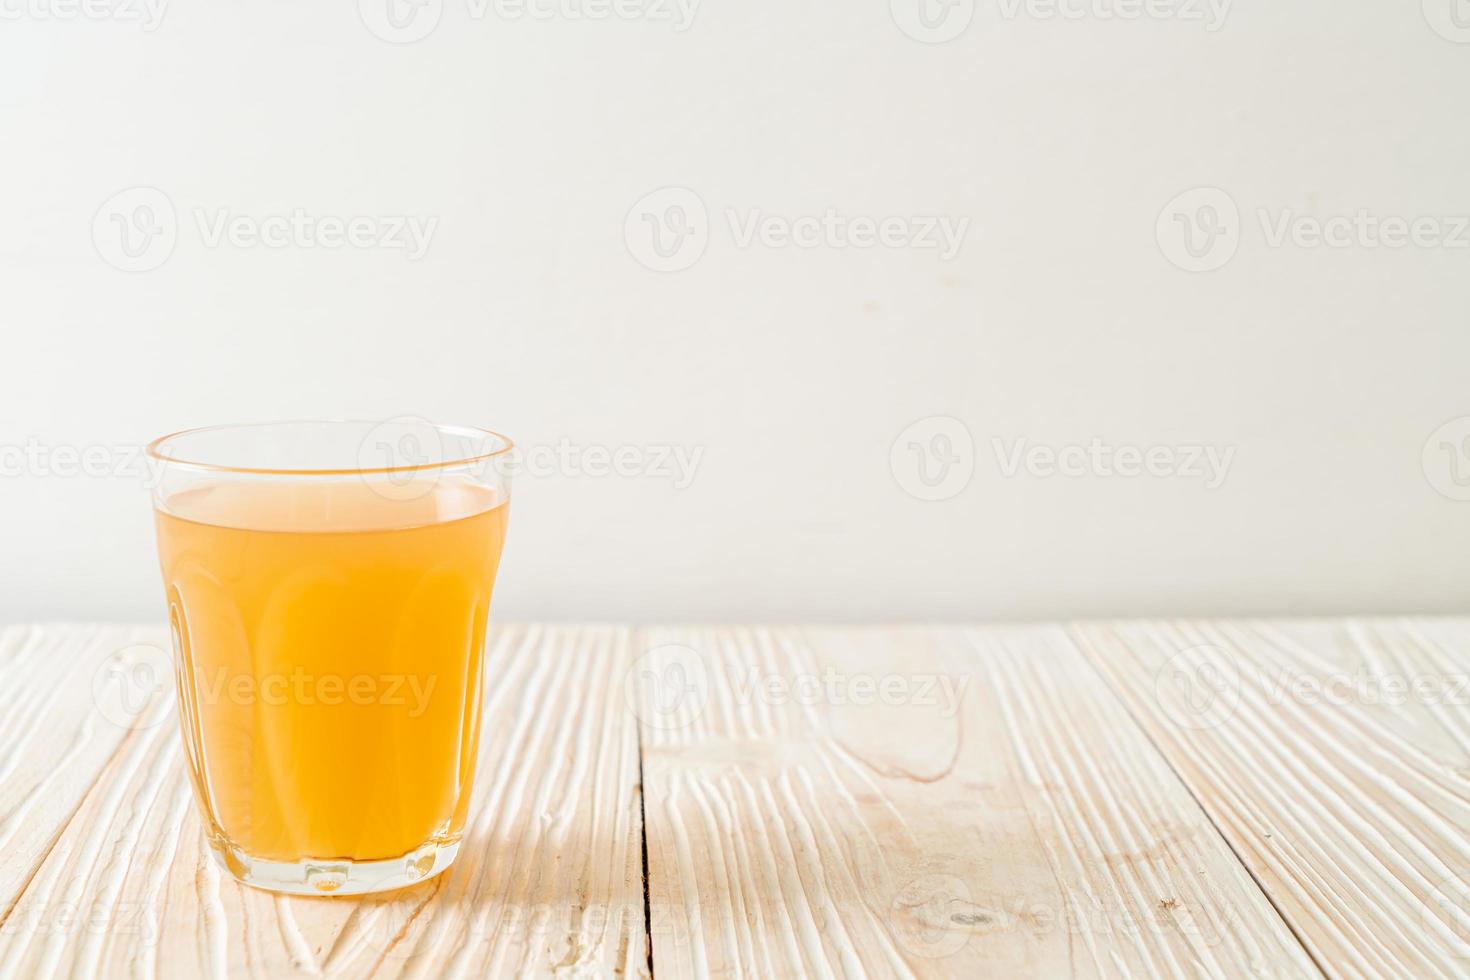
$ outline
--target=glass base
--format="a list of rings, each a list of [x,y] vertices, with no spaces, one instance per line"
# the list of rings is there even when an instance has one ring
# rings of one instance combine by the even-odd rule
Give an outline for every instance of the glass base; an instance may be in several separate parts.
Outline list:
[[[372,861],[356,861],[345,859],[309,859],[296,862],[279,862],[252,857],[236,847],[220,843],[210,846],[215,858],[234,878],[247,885],[274,892],[314,896],[345,896],[378,893],[415,885],[442,873],[453,863],[459,848],[459,841],[441,843],[430,843],[401,857]]]

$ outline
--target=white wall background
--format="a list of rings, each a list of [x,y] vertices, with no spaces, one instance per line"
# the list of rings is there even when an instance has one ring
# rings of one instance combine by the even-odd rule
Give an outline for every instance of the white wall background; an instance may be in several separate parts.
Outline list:
[[[1413,218],[1470,215],[1470,32],[1449,19],[1454,1],[1233,3],[1218,30],[1182,17],[1103,18],[1107,0],[1069,0],[1080,20],[1001,0],[931,6],[959,36],[937,45],[906,36],[907,0],[804,5],[782,0],[703,0],[686,31],[658,18],[517,17],[517,8],[426,0],[436,29],[415,43],[385,43],[364,22],[386,23],[376,2],[171,4],[156,27],[68,12],[67,0],[0,0],[0,464],[0,622],[52,617],[154,619],[162,614],[148,503],[138,474],[56,475],[57,447],[101,447],[109,460],[162,431],[229,420],[413,415],[491,425],[532,446],[678,446],[704,454],[689,488],[660,477],[541,476],[519,482],[496,614],[503,618],[894,620],[1186,613],[1470,610],[1470,503],[1452,499],[1465,447],[1440,449],[1434,430],[1470,409],[1470,231],[1459,246],[1272,246],[1256,212]],[[794,218],[833,209],[848,217],[947,215],[971,221],[953,260],[922,249],[738,246],[725,209]],[[385,249],[207,245],[197,214],[263,218],[299,209],[314,217],[414,215],[439,221],[422,259]],[[1108,444],[1236,447],[1225,478],[1003,475],[991,439],[1059,447],[1098,438]],[[943,502],[915,500],[889,453],[906,426],[936,414],[961,419],[974,444],[970,483]],[[707,209],[690,268],[659,274],[640,265],[625,239],[625,216],[645,194],[667,185],[691,188]],[[160,189],[176,213],[177,246],[156,269],[119,272],[116,230],[103,204],[138,185]],[[1235,254],[1214,272],[1184,272],[1164,207],[1183,190],[1220,187],[1241,212],[1207,260]]]

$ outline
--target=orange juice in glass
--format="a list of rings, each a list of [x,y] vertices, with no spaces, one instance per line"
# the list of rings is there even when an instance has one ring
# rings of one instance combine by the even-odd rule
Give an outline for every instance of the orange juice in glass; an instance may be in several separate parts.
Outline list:
[[[290,422],[190,430],[162,438],[148,447],[161,475],[154,492],[158,546],[173,638],[181,724],[188,764],[211,848],[235,877],[251,885],[300,894],[361,894],[409,884],[441,872],[453,861],[466,821],[477,756],[486,625],[508,517],[507,439],[486,430],[397,422]]]

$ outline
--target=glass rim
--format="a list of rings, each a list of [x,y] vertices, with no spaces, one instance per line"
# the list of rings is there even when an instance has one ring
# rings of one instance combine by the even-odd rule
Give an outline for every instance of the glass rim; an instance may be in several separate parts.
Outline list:
[[[515,447],[509,436],[484,427],[437,423],[424,419],[411,420],[443,433],[480,438],[489,437],[497,441],[497,448],[487,452],[429,463],[412,463],[380,467],[321,468],[299,467],[253,467],[204,462],[167,454],[163,448],[169,441],[189,436],[243,429],[300,425],[349,425],[380,426],[396,420],[330,419],[289,419],[285,420],[219,424],[181,429],[153,439],[143,449],[147,457],[166,464],[212,472],[255,475],[320,476],[384,475],[438,470],[473,465],[507,454]]]

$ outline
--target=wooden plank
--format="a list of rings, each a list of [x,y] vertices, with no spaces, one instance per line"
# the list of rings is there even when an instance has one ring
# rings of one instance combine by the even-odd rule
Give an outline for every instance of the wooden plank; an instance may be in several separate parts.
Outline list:
[[[1327,973],[1342,977],[1463,977],[1470,973],[1470,675],[1470,620],[1375,620],[1318,622],[1214,622],[1184,621],[1090,625],[1074,631],[1095,664],[1105,673]]]
[[[9,628],[0,633],[0,922],[5,919],[91,786],[129,731],[132,715],[109,709],[104,715],[93,696],[112,699],[104,707],[120,709],[110,682],[126,684],[157,663],[166,663],[160,630],[145,628],[47,625]],[[155,680],[172,682],[165,673]]]
[[[1061,629],[777,629],[668,627],[640,632],[628,688],[642,728],[653,967],[659,976],[1319,976],[1317,970],[1181,783]]]
[[[137,977],[300,977],[645,974],[647,958],[641,875],[641,830],[636,727],[623,707],[620,686],[629,650],[629,633],[623,629],[513,627],[494,631],[487,663],[487,700],[475,807],[456,866],[430,882],[385,896],[362,898],[289,898],[239,886],[209,858],[183,769],[177,723],[166,703],[158,723],[130,730],[0,929],[0,978],[61,975]]]

